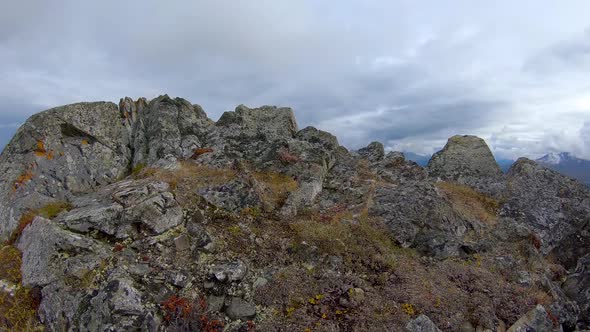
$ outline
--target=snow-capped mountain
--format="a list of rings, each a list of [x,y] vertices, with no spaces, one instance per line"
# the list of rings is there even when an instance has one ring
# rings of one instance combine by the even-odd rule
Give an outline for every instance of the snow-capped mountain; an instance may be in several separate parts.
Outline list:
[[[547,167],[555,170],[561,173],[580,180],[585,183],[590,184],[590,161],[576,157],[570,153],[566,152],[559,153],[550,153],[536,160],[539,163]]]

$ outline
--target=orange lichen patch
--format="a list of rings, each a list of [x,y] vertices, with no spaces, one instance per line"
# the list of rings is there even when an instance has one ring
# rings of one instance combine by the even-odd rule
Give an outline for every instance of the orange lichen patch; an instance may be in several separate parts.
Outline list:
[[[27,183],[32,179],[34,175],[31,169],[27,168],[22,174],[18,176],[13,186],[13,191],[15,191],[26,184]]]
[[[52,160],[54,157],[54,151],[52,150],[47,150],[45,144],[42,140],[38,140],[36,145],[36,149],[34,150],[34,154],[38,157],[44,157],[48,159],[48,160]]]
[[[19,220],[19,224],[18,226],[13,232],[9,240],[8,239],[8,244],[14,244],[18,239],[24,230],[34,219],[37,215],[37,213],[31,210],[24,213]]]
[[[45,157],[47,153],[44,142],[42,140],[38,140],[36,145],[36,149],[34,151],[35,155],[39,157]]]
[[[44,142],[42,140],[38,140],[37,143],[37,147],[36,151],[42,152],[45,153],[46,151]]]
[[[212,148],[198,148],[193,150],[193,154],[190,158],[190,159],[196,159],[201,155],[208,153],[210,153],[214,151]]]
[[[82,139],[81,144],[82,145],[88,145],[89,143],[90,142],[86,139]]]

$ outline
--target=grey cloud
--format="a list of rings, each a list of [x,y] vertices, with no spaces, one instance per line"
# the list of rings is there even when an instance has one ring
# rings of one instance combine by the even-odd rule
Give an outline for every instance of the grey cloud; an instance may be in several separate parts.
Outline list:
[[[350,147],[362,146],[375,139],[385,141],[389,147],[429,151],[444,144],[448,136],[457,133],[476,133],[491,139],[500,153],[512,153],[510,141],[524,154],[530,146],[522,136],[539,138],[538,149],[567,147],[575,143],[555,145],[550,136],[540,134],[543,125],[527,123],[533,111],[550,121],[558,110],[536,96],[549,96],[567,89],[558,84],[545,85],[525,64],[535,68],[535,59],[567,56],[576,50],[576,62],[585,59],[584,42],[572,37],[587,28],[587,2],[577,0],[567,7],[544,1],[529,4],[504,1],[485,4],[463,0],[425,4],[407,0],[390,1],[376,0],[359,2],[345,1],[337,5],[309,0],[295,2],[210,0],[167,3],[153,0],[85,2],[66,0],[57,5],[40,0],[4,3],[0,19],[0,105],[15,100],[28,106],[19,111],[17,107],[0,108],[4,114],[19,114],[14,122],[0,118],[1,123],[17,123],[34,111],[80,100],[116,100],[125,95],[150,98],[163,93],[186,98],[203,106],[213,119],[241,103],[252,106],[271,104],[294,107],[300,126],[313,125],[331,130]],[[583,92],[583,81],[561,75],[567,69],[557,68],[549,76],[568,80],[567,91]],[[573,130],[577,124],[561,122],[559,130]],[[523,129],[511,125],[519,121],[530,124]],[[534,106],[534,110],[520,111],[522,104]]]

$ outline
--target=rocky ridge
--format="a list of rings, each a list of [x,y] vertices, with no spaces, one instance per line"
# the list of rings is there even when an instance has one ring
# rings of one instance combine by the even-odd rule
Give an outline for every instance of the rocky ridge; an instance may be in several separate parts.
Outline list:
[[[484,141],[474,136],[453,136],[424,169],[398,152],[385,152],[382,143],[374,142],[357,151],[347,151],[332,134],[310,127],[299,130],[292,109],[268,106],[252,109],[242,105],[213,122],[200,107],[180,98],[161,96],[152,100],[123,98],[118,105],[106,102],[70,104],[34,115],[19,130],[0,157],[0,239],[6,240],[0,258],[20,269],[20,273],[0,273],[4,286],[3,297],[15,299],[14,289],[23,289],[42,325],[49,330],[91,331],[130,330],[169,331],[275,331],[288,330],[331,331],[382,330],[441,331],[520,331],[525,326],[540,330],[571,331],[590,327],[589,260],[590,192],[586,186],[526,159],[519,159],[504,176]],[[16,327],[17,320],[4,319],[0,324]]]

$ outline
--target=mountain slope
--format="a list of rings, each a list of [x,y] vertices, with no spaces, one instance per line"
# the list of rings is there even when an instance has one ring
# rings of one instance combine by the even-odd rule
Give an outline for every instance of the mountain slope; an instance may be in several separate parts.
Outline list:
[[[566,175],[579,180],[587,184],[590,184],[590,160],[578,158],[567,152],[563,152],[561,153],[550,153],[536,160],[540,164]]]

